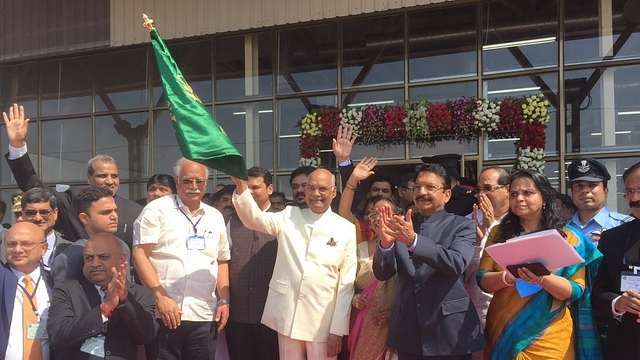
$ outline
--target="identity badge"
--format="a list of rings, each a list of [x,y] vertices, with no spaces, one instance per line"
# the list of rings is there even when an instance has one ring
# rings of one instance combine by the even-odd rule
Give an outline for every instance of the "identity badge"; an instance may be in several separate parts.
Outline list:
[[[38,339],[42,340],[44,339],[48,339],[48,335],[46,331],[46,327],[44,324],[38,323],[28,323],[27,326],[27,339],[31,340]]]
[[[85,340],[81,346],[80,351],[89,354],[94,355],[101,358],[104,358],[104,347],[105,337],[101,335],[94,337]]]
[[[187,246],[188,250],[205,250],[205,240],[203,236],[190,236],[187,240]]]
[[[633,271],[622,271],[621,274],[621,281],[620,292],[624,292],[628,290],[632,290],[640,293],[640,273],[635,272],[635,275]]]

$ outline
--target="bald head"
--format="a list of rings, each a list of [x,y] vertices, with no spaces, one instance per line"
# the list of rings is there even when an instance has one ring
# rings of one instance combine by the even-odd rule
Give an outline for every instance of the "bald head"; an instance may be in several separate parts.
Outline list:
[[[305,198],[307,205],[312,212],[319,214],[321,214],[328,210],[334,197],[336,196],[335,177],[332,173],[325,169],[317,169],[309,175],[305,191]]]
[[[40,227],[30,222],[19,222],[10,228],[5,237],[5,253],[7,261],[11,267],[23,273],[28,274],[35,270],[38,266],[42,257],[45,253],[47,248],[44,232]]]
[[[121,242],[118,238],[111,234],[107,233],[100,233],[90,237],[83,250],[83,256],[84,260],[83,273],[87,280],[98,286],[107,286],[113,277],[112,268],[120,272],[121,265],[126,262],[126,256],[122,247]]]

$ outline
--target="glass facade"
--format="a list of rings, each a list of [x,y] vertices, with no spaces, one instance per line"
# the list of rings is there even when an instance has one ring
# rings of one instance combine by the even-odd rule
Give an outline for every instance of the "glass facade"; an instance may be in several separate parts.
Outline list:
[[[190,85],[219,121],[246,159],[248,166],[264,165],[274,173],[277,190],[290,194],[288,174],[299,165],[297,121],[309,111],[328,106],[353,107],[368,103],[393,104],[424,97],[434,102],[473,96],[495,99],[543,92],[551,104],[545,153],[547,162],[545,173],[557,188],[566,192],[566,164],[585,154],[603,160],[617,181],[610,181],[609,207],[626,212],[626,202],[618,195],[622,172],[640,156],[636,140],[640,134],[640,84],[640,18],[626,0],[600,0],[592,3],[578,0],[553,0],[538,3],[486,1],[461,4],[449,3],[249,32],[168,42],[170,50]],[[116,157],[123,184],[121,195],[134,199],[143,197],[145,180],[153,173],[172,173],[172,164],[180,156],[151,48],[144,46],[0,65],[0,108],[4,111],[14,102],[24,105],[31,120],[28,138],[30,156],[42,178],[49,183],[85,184],[86,161],[95,154],[106,153]],[[487,165],[510,166],[515,159],[513,140],[481,138],[468,144],[445,140],[432,147],[407,144],[380,149],[356,145],[352,157],[378,156],[382,165],[416,164],[421,156],[448,153],[462,153],[470,174]],[[16,186],[5,160],[0,163],[0,194],[6,202]],[[323,144],[322,161],[324,166],[336,166],[328,142]],[[6,152],[8,142],[4,125],[0,125],[0,150]],[[227,175],[213,172],[211,184],[229,182]]]

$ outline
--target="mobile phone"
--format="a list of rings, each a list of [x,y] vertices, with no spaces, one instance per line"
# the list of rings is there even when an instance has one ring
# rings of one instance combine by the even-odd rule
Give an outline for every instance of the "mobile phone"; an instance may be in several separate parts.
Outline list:
[[[524,263],[511,265],[507,266],[507,270],[516,278],[520,278],[519,273],[518,275],[517,269],[522,267],[526,268],[530,271],[537,276],[545,276],[551,274],[550,270],[545,267],[541,262],[534,262],[532,263]]]

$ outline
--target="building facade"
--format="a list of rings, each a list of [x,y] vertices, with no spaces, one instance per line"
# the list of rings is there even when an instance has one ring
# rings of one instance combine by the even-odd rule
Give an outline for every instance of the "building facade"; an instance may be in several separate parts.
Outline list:
[[[546,137],[545,174],[558,189],[566,193],[566,166],[574,159],[586,156],[597,158],[605,164],[616,181],[610,181],[609,207],[628,213],[622,192],[621,174],[640,157],[640,0],[456,1],[380,0],[219,0],[151,1],[3,0],[3,34],[0,45],[0,108],[5,112],[12,103],[24,104],[30,121],[28,143],[30,155],[41,177],[48,183],[85,184],[86,161],[95,154],[106,153],[117,159],[121,178],[121,195],[135,200],[145,196],[145,180],[154,173],[171,173],[171,166],[180,155],[146,29],[142,29],[142,12],[151,16],[190,85],[214,115],[247,160],[247,166],[264,165],[275,174],[277,190],[290,194],[288,177],[299,161],[297,121],[309,111],[327,106],[347,107],[373,103],[391,104],[424,97],[433,102],[472,96],[494,99],[543,93],[549,101],[551,118]],[[515,160],[514,139],[486,139],[482,136],[469,144],[446,140],[427,148],[409,144],[381,149],[356,145],[353,159],[376,155],[389,168],[418,164],[423,155],[461,153],[469,176],[489,165],[511,166]],[[6,203],[17,186],[4,160],[0,165],[0,196]],[[336,167],[326,143],[322,157],[324,166]],[[0,124],[0,150],[6,152],[8,143],[4,126]],[[225,174],[213,172],[211,184],[231,182]]]

